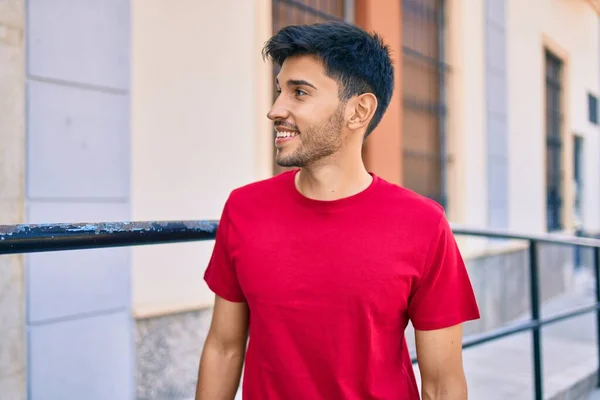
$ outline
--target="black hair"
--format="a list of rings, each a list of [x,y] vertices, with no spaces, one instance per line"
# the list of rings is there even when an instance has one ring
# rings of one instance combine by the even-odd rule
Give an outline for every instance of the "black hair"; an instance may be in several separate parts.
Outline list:
[[[343,102],[358,94],[372,93],[377,97],[378,105],[373,117],[366,130],[365,138],[372,132],[379,123],[390,102],[394,87],[394,67],[390,55],[390,50],[379,35],[375,33],[371,34],[352,24],[344,22],[327,22],[308,25],[294,25],[285,27],[273,36],[265,45],[262,52],[264,58],[269,58],[280,67],[284,62],[286,58],[299,55],[313,55],[320,59],[324,64],[326,75],[337,81],[340,87],[339,97]]]

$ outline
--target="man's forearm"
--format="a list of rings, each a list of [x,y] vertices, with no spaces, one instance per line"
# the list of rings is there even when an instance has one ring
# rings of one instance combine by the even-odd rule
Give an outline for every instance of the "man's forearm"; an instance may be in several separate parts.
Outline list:
[[[215,346],[211,346],[207,344],[204,349],[202,354],[199,368],[198,381],[195,400],[233,400],[236,394],[240,381],[245,354],[245,348],[240,348],[235,350],[225,351]]]
[[[422,382],[422,400],[467,400],[468,397],[467,392],[467,385],[465,380],[459,379],[449,379],[445,381],[435,382]]]

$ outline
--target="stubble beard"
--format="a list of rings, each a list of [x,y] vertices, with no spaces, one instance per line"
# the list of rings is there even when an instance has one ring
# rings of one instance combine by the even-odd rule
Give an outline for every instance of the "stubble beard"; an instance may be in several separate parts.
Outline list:
[[[343,108],[339,107],[327,121],[326,123],[318,126],[314,126],[302,132],[300,136],[301,143],[299,147],[290,154],[284,155],[277,149],[276,162],[280,167],[301,168],[309,167],[336,153],[342,146],[342,122]]]

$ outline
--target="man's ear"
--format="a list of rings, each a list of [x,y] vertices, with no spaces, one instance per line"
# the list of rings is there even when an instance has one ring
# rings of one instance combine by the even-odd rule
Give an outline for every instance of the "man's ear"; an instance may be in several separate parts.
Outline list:
[[[365,93],[354,98],[349,102],[349,106],[347,111],[349,115],[348,122],[348,128],[352,130],[365,130],[373,117],[378,105],[377,98],[371,93]]]

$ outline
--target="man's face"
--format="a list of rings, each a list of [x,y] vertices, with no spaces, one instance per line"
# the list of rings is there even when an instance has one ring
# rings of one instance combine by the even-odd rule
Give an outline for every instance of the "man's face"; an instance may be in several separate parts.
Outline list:
[[[326,75],[322,63],[316,58],[312,56],[295,56],[287,59],[283,64],[276,82],[277,88],[280,92],[267,117],[274,121],[274,125],[277,135],[275,142],[276,150],[276,162],[282,167],[305,167],[310,166],[336,153],[342,146],[342,130],[344,123],[344,104],[340,101],[338,96],[339,88],[337,82]]]

